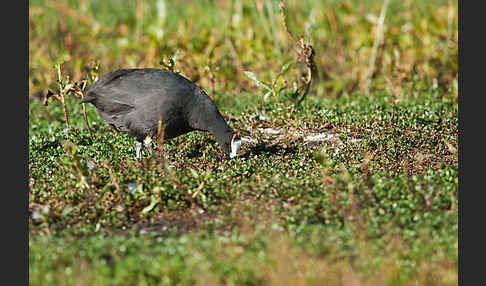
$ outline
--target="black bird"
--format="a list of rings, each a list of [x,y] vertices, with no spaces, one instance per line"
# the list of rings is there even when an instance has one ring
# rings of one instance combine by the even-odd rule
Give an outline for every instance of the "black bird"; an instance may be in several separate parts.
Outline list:
[[[146,68],[142,69],[120,69],[104,75],[89,88],[85,97],[81,102],[90,102],[95,106],[100,117],[117,130],[136,138],[136,158],[141,159],[142,141],[151,154],[151,139],[157,134],[160,117],[165,127],[165,134],[164,139],[170,139],[192,131],[209,131],[215,138],[224,152],[232,158],[238,153],[241,145],[240,135],[227,124],[214,103],[204,91],[193,83],[179,74],[162,69]]]

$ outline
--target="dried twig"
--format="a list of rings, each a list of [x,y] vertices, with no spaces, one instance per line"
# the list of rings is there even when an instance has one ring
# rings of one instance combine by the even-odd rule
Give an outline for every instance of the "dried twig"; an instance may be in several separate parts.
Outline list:
[[[62,102],[63,110],[65,118],[66,128],[69,128],[69,119],[66,106],[65,97],[66,92],[70,89],[70,84],[64,85],[63,80],[61,69],[61,65],[60,64],[56,64],[57,73],[58,77],[59,93],[59,97],[55,97],[57,98]]]
[[[55,94],[50,90],[49,89],[44,97],[43,102],[43,106],[48,106],[48,99],[51,97],[53,97],[60,101],[61,101],[61,99],[59,95],[57,94]]]
[[[197,206],[206,211],[206,208],[197,202],[194,197],[189,194],[183,187],[179,180],[173,175],[173,171],[168,167],[167,160],[162,155],[162,148],[164,141],[165,132],[166,126],[163,122],[161,114],[159,117],[157,134],[155,136],[157,143],[159,151],[160,156],[157,156],[157,160],[162,164],[164,172],[166,176],[165,177],[171,181],[174,185],[183,195],[191,204],[191,206]]]
[[[62,102],[64,115],[65,117],[66,127],[69,128],[69,119],[65,100],[65,96],[69,94],[84,99],[84,93],[88,80],[86,79],[80,82],[70,81],[69,76],[68,76],[66,81],[63,81],[63,78],[60,64],[57,64],[56,67],[58,76],[59,94],[55,94],[49,89],[43,99],[43,105],[47,107],[49,98],[53,97]],[[89,132],[92,137],[92,131],[90,127],[89,122],[87,117],[86,104],[82,102],[83,108],[83,116]]]
[[[78,96],[82,99],[84,99],[84,92],[86,88],[87,80],[83,80],[81,83],[75,82],[71,91],[73,95]],[[90,134],[91,137],[92,135],[92,133],[87,116],[86,108],[86,104],[83,102],[82,101],[83,111],[83,116],[89,132]]]
[[[314,59],[315,52],[313,48],[310,44],[310,34],[308,29],[306,35],[306,40],[301,36],[298,40],[293,36],[288,27],[286,23],[286,12],[284,3],[280,1],[281,20],[284,27],[289,37],[294,43],[294,48],[297,54],[297,61],[301,62],[303,61],[306,67],[306,73],[303,77],[304,87],[302,88],[302,92],[299,99],[295,102],[297,107],[305,98],[309,91],[312,80],[312,72],[315,68]]]
[[[92,135],[92,133],[87,116],[86,108],[86,104],[83,102],[82,101],[83,111],[83,116],[89,132],[90,134],[91,137]],[[83,81],[83,87],[80,89],[83,91],[85,90],[87,81],[85,81],[87,80]],[[81,98],[84,99],[84,92],[80,92]]]
[[[166,125],[161,122],[163,122],[162,117],[163,116],[159,115],[158,127],[156,137],[157,146],[159,150],[160,153],[162,153],[162,148],[164,141],[165,131]]]

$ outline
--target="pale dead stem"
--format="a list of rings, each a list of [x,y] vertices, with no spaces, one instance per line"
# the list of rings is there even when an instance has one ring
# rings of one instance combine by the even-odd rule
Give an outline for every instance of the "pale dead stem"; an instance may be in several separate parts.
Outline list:
[[[383,34],[384,21],[387,9],[389,2],[389,0],[384,0],[384,1],[380,14],[378,21],[378,28],[375,36],[369,63],[365,86],[365,92],[368,93],[369,91],[369,86],[374,73],[377,54],[378,48],[379,45],[382,40]]]
[[[66,128],[69,128],[69,120],[67,111],[66,107],[65,98],[65,93],[70,89],[65,87],[67,87],[68,86],[63,86],[63,80],[62,76],[61,67],[59,63],[58,65],[56,65],[58,77],[58,81],[60,97],[59,97],[62,103],[64,115],[65,117]]]
[[[159,115],[158,126],[156,137],[157,146],[159,150],[160,153],[162,153],[162,148],[164,141],[165,131],[166,125],[162,123],[163,121],[161,120],[163,120],[161,115]]]

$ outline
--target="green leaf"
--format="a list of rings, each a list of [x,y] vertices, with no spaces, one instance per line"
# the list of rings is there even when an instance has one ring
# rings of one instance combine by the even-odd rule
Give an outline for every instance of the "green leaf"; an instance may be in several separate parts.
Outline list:
[[[270,91],[271,91],[271,86],[268,84],[258,80],[253,72],[248,71],[244,71],[245,74],[253,81],[254,81],[257,86],[261,88],[262,87]]]
[[[282,66],[280,72],[281,75],[285,74],[287,71],[288,73],[288,71],[293,64],[293,62],[288,62]]]

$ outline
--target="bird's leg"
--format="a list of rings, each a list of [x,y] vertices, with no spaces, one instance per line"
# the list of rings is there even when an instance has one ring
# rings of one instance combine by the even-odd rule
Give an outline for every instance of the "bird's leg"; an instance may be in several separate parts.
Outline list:
[[[136,157],[139,161],[140,160],[142,159],[142,155],[141,151],[142,147],[142,142],[136,141],[135,140],[136,150]]]
[[[152,146],[152,139],[148,136],[147,136],[144,141],[144,144],[150,155],[152,155],[153,151]]]

